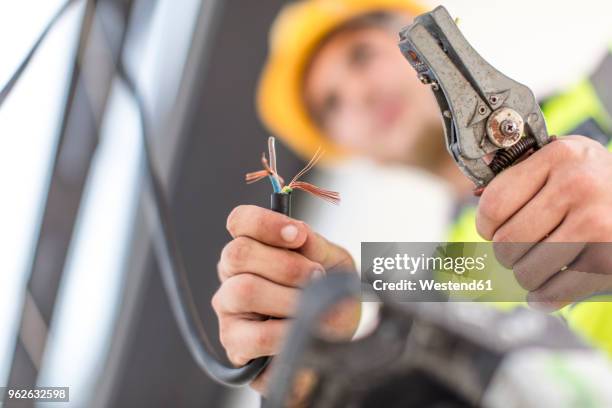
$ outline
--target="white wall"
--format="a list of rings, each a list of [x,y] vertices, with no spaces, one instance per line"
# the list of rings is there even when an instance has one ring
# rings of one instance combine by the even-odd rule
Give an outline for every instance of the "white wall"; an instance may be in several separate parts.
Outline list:
[[[453,17],[460,17],[459,26],[468,40],[482,56],[498,69],[510,77],[531,87],[537,95],[542,96],[568,84],[588,72],[603,54],[608,44],[612,44],[612,0],[583,0],[579,1],[559,0],[453,0],[437,1],[425,0],[427,4],[434,6],[440,4],[446,6]]]

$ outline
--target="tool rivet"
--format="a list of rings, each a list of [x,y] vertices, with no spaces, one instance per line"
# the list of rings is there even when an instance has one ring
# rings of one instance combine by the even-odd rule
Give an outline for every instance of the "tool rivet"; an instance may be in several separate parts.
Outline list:
[[[492,113],[487,120],[486,130],[489,140],[497,147],[507,148],[517,143],[522,137],[524,129],[524,121],[519,113],[509,108],[500,108]]]
[[[502,133],[506,136],[511,137],[516,137],[519,132],[519,127],[517,123],[511,120],[503,120],[500,125],[500,129]]]

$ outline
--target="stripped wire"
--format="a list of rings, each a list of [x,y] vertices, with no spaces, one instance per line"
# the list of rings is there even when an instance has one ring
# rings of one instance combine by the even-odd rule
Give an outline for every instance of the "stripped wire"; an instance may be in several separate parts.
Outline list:
[[[275,137],[268,137],[268,152],[270,160],[270,165],[269,165],[271,172],[269,176],[271,182],[273,187],[274,192],[277,193],[281,192],[282,184],[278,175],[277,170],[276,162]]]
[[[304,181],[298,180],[314,167],[324,154],[324,151],[320,148],[316,151],[314,155],[304,168],[296,174],[289,184],[285,185],[283,178],[277,173],[276,162],[275,137],[269,137],[268,142],[268,152],[270,160],[269,163],[264,152],[261,159],[263,170],[247,173],[245,179],[248,184],[256,182],[267,177],[270,179],[273,189],[275,193],[289,194],[294,190],[301,190],[311,194],[333,204],[339,204],[340,200],[340,196],[337,192],[326,190]]]
[[[272,174],[272,172],[269,166],[266,158],[264,153],[262,153],[261,161],[264,168],[263,170],[247,173],[245,177],[245,181],[249,184],[256,182]]]
[[[274,192],[280,193],[283,185],[284,181],[273,169],[270,165],[264,153],[262,153],[261,163],[262,161],[263,170],[247,173],[245,177],[247,184],[251,184],[260,180],[267,177],[270,179]]]
[[[311,159],[303,169],[294,176],[289,185],[293,184],[295,182],[307,172],[313,168],[323,155],[324,153],[320,147],[319,147],[312,158]]]

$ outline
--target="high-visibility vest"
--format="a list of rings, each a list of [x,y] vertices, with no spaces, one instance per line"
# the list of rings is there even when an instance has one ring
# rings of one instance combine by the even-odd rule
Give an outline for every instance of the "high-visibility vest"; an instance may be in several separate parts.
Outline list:
[[[563,93],[553,96],[542,103],[542,108],[550,134],[560,135],[577,134],[593,138],[608,146],[612,152],[612,48],[594,73],[588,78],[584,79]],[[590,300],[569,305],[558,313],[564,317],[568,325],[588,343],[605,351],[612,359],[612,296],[608,296],[599,302]],[[475,222],[476,209],[472,206],[462,209],[450,230],[448,240],[454,242],[479,242],[483,240],[476,231]],[[497,303],[497,307],[507,308],[516,306],[518,303]]]

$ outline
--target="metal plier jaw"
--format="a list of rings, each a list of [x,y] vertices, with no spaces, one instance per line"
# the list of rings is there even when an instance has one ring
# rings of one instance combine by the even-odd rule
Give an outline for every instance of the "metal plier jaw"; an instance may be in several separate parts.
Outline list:
[[[413,23],[400,31],[400,50],[414,68],[420,80],[432,87],[444,121],[446,142],[448,150],[464,174],[479,187],[484,187],[500,172],[511,165],[526,152],[539,148],[550,141],[542,113],[531,90],[527,87],[509,78],[495,69],[476,52],[464,37],[447,11],[442,5],[432,11],[416,17]]]

